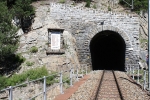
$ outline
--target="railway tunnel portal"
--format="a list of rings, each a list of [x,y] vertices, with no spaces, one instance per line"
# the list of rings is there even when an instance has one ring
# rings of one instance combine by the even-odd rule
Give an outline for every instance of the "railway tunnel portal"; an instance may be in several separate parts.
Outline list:
[[[113,31],[105,30],[106,31],[102,31],[97,34],[91,39],[90,46],[91,59],[92,65],[92,69],[95,70],[117,70],[124,71],[125,63],[125,53],[126,45],[124,40],[119,34],[119,33]]]

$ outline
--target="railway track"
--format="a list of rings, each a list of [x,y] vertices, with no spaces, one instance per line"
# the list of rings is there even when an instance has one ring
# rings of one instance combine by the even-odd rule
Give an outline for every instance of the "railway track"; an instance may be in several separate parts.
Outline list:
[[[95,89],[95,91],[93,97],[90,99],[95,100],[124,100],[122,95],[121,92],[121,91],[118,84],[114,71],[105,71],[104,69],[103,74],[101,78],[99,83]]]

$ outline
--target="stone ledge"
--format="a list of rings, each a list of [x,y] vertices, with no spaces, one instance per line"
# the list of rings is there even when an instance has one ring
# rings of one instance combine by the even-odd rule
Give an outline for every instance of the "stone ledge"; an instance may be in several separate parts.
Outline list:
[[[50,50],[46,50],[46,54],[49,55],[54,54],[58,55],[65,54],[65,50],[63,49],[58,50],[54,50],[48,49]]]

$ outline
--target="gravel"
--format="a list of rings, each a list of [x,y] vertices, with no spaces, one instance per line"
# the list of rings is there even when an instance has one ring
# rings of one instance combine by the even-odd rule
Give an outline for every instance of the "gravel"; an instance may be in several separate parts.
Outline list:
[[[137,85],[136,84],[135,82],[134,82],[123,72],[116,71],[116,75],[118,79],[119,83],[119,85],[123,94],[125,100],[150,100],[150,96],[148,96],[146,92],[143,90]]]
[[[77,91],[73,94],[72,95],[68,100],[88,100],[89,99],[90,100],[90,96],[92,95],[93,91],[94,90],[96,85],[97,85],[98,81],[100,78],[101,75],[102,77],[102,71],[94,71],[90,73],[88,74],[90,74],[90,78],[83,84],[81,85]]]
[[[147,95],[147,93],[134,83],[124,72],[116,71],[115,72],[116,76],[118,80],[120,88],[121,88],[121,91],[123,95],[124,100],[150,100],[150,96]],[[100,79],[102,75],[102,70],[99,71],[94,71],[90,73],[89,72],[90,76],[90,77],[85,83],[81,85],[77,91],[73,94],[72,95],[68,100],[91,100],[90,98],[93,94],[95,90],[96,85],[97,86]]]

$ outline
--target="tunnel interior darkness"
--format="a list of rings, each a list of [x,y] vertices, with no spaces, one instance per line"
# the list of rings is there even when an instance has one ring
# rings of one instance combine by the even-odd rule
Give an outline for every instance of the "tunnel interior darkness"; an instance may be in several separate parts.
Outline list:
[[[92,65],[92,69],[95,70],[115,70],[124,71],[125,67],[125,51],[126,45],[124,40],[117,32],[111,31],[105,30],[107,31],[102,31],[95,35],[92,39],[90,43],[90,49]]]

